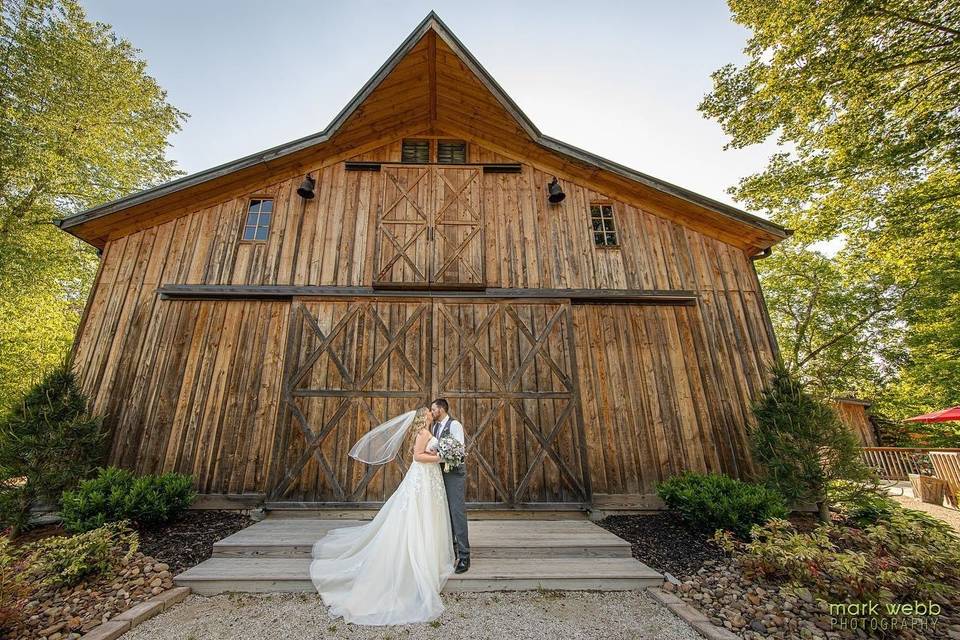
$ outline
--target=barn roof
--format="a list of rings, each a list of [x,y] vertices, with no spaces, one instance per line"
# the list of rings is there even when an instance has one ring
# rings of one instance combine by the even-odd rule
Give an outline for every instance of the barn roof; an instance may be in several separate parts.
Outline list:
[[[440,130],[481,138],[493,130],[500,138],[513,137],[517,146],[500,149],[508,153],[534,147],[565,160],[561,170],[632,183],[647,197],[657,197],[668,206],[676,206],[694,222],[724,228],[725,239],[752,250],[764,250],[788,236],[792,232],[765,219],[620,164],[543,134],[433,10],[426,16],[323,131],[108,202],[54,222],[62,229],[101,248],[108,237],[115,236],[117,227],[131,217],[142,217],[149,225],[152,214],[186,201],[197,202],[246,176],[253,177],[301,167],[305,154],[322,150],[335,154],[369,139],[369,130],[392,134],[412,131],[408,125],[416,123]],[[408,101],[396,89],[417,82],[426,82],[427,94]],[[462,110],[462,103],[472,99],[479,105],[470,115],[451,113]],[[501,112],[502,118],[481,117],[477,112],[481,107]],[[364,123],[368,128],[363,138],[358,123]],[[450,94],[437,89],[446,83]],[[472,74],[473,89],[465,79]],[[487,147],[492,140],[481,140]],[[458,71],[466,75],[453,78]]]

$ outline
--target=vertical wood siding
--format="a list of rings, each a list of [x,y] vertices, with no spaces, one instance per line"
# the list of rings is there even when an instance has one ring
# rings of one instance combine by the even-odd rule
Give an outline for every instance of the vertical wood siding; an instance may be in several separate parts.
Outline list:
[[[295,194],[300,178],[255,187],[244,195],[108,242],[75,348],[75,369],[95,411],[104,413],[116,433],[112,460],[142,471],[177,469],[199,474],[201,492],[266,491],[266,469],[274,444],[289,312],[288,302],[159,300],[155,288],[167,284],[306,285],[369,286],[373,280],[377,216],[383,200],[385,172],[347,171],[342,162],[314,172],[318,197],[306,202]],[[736,473],[746,468],[744,436],[749,404],[758,391],[773,348],[753,267],[743,251],[637,206],[570,182],[562,183],[567,199],[557,207],[547,204],[545,186],[552,176],[526,163],[519,174],[482,173],[479,197],[484,220],[483,235],[485,286],[511,288],[596,288],[694,291],[700,298],[696,307],[574,306],[577,351],[589,439],[613,436],[617,446],[609,451],[590,450],[596,492],[646,492],[658,478],[681,468],[721,469]],[[589,206],[594,199],[613,203],[621,247],[597,250],[592,243]],[[242,242],[241,233],[250,197],[272,197],[276,201],[267,242]],[[353,159],[395,163],[401,150],[399,141]],[[470,162],[508,162],[513,160],[470,144]]]
[[[624,305],[586,305],[574,307],[577,355],[592,484],[595,493],[652,494],[657,482],[682,471],[719,472],[746,478],[753,472],[745,430],[747,402],[759,392],[761,378],[753,373],[756,361],[770,359],[769,349],[759,341],[739,342],[707,308]],[[742,308],[723,310],[730,313],[749,313]],[[753,324],[744,333],[763,329]]]

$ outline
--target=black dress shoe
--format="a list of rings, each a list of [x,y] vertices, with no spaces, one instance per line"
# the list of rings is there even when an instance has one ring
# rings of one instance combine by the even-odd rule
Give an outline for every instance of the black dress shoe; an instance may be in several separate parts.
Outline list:
[[[470,566],[470,562],[469,558],[465,558],[458,561],[455,568],[455,573],[458,574],[464,573],[468,570]]]

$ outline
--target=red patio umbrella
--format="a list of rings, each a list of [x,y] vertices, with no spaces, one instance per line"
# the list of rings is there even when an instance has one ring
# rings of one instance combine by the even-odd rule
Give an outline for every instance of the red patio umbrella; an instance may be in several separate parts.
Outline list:
[[[960,421],[960,406],[955,406],[950,408],[944,409],[930,413],[904,419],[909,422],[936,423],[943,422]]]

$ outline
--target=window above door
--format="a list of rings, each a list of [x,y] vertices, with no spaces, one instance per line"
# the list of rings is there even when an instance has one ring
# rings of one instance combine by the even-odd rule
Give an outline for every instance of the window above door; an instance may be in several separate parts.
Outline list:
[[[467,160],[467,146],[465,141],[459,140],[437,140],[437,162],[441,164],[466,164]]]
[[[467,149],[467,142],[463,140],[451,139],[427,139],[411,138],[402,140],[401,163],[418,164],[466,164],[468,160]]]
[[[405,139],[402,143],[401,161],[404,163],[425,164],[430,163],[430,141],[418,139]]]

